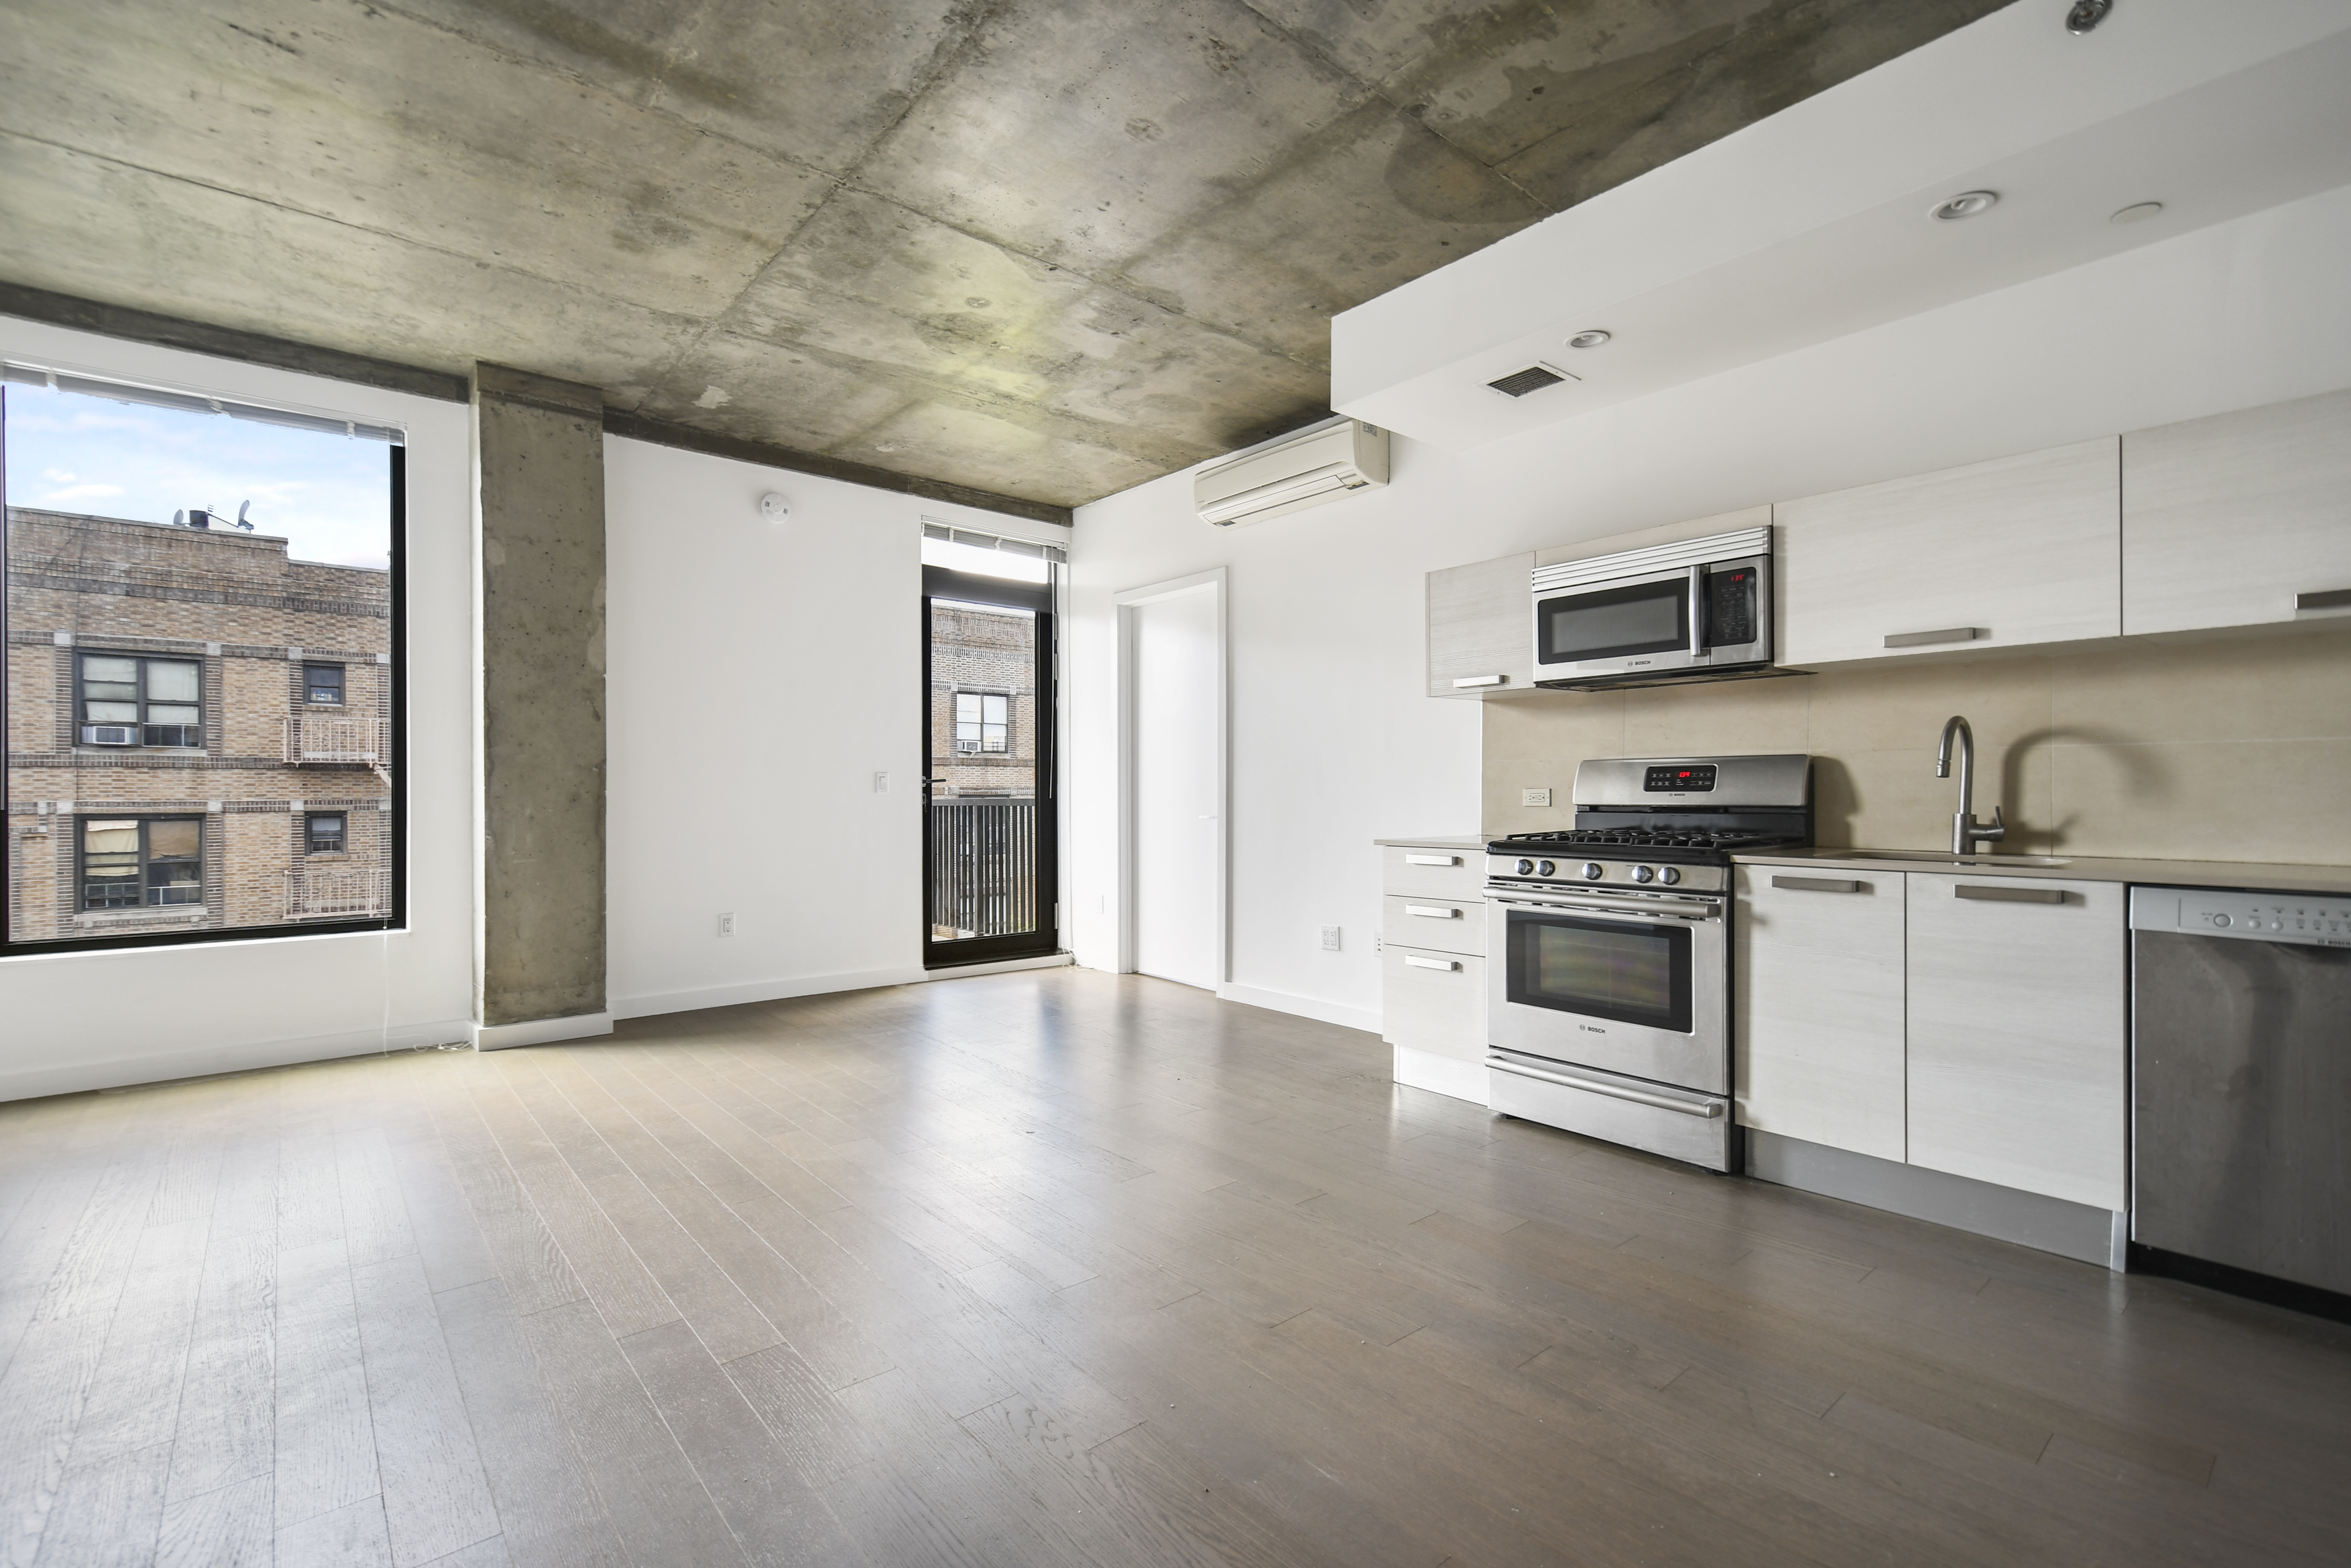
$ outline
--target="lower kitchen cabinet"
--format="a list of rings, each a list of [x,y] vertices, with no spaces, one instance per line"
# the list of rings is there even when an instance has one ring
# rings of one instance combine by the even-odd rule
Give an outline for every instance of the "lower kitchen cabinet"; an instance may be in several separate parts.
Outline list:
[[[1737,1109],[1743,1126],[1898,1162],[1906,1159],[1905,875],[1741,865],[1736,873],[1740,905],[1736,929]]]
[[[1910,1164],[2109,1210],[2126,1207],[2126,891],[2121,884],[1913,873],[1907,875],[1907,1159]]]
[[[1389,946],[1384,948],[1384,1038],[1395,1046],[1483,1065],[1486,1048],[1486,961],[1482,956],[1439,950]]]

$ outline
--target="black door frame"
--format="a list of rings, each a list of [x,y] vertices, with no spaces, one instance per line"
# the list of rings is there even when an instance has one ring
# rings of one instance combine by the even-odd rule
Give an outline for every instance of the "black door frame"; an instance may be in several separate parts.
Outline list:
[[[1053,582],[1031,583],[927,565],[924,566],[920,626],[922,641],[923,878],[924,963],[927,969],[1053,955],[1059,951],[1058,800],[1058,749],[1059,706]],[[930,902],[935,874],[930,810],[933,786],[929,770],[935,756],[931,615],[933,600],[940,598],[1033,611],[1037,627],[1035,690],[1037,694],[1036,846],[1037,929],[1030,933],[938,942],[933,939]]]

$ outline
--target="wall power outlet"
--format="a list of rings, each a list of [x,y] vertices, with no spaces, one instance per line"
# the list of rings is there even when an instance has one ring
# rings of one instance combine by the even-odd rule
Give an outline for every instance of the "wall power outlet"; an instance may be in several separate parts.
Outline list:
[[[737,915],[734,912],[720,913],[716,917],[717,928],[716,935],[721,937],[734,937],[737,934]]]
[[[1325,925],[1321,928],[1321,946],[1324,951],[1338,951],[1342,949],[1343,928],[1336,925]]]
[[[1548,807],[1552,805],[1552,791],[1549,787],[1521,789],[1521,807]]]

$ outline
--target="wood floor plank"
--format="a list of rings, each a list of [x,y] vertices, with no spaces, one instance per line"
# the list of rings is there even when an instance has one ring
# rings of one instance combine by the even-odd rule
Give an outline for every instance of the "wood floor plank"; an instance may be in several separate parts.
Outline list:
[[[499,1533],[497,1516],[423,1264],[413,1252],[354,1267],[352,1280],[387,1539],[394,1568],[415,1568]]]
[[[266,1472],[235,1483],[167,1501],[162,1512],[155,1559],[156,1568],[268,1568],[276,1560],[272,1477]]]
[[[615,1529],[553,1404],[504,1283],[492,1280],[452,1290],[434,1298],[435,1309],[501,1530],[502,1552],[518,1568],[616,1568],[627,1562]]]
[[[337,1237],[279,1252],[277,1262],[277,1297],[274,1413],[274,1499],[278,1531],[346,1510],[381,1491],[354,1290],[343,1241]],[[381,1522],[381,1504],[371,1504],[378,1531]]]
[[[142,1448],[112,1451],[69,1469],[55,1507],[55,1519],[43,1536],[34,1568],[142,1568],[155,1560],[170,1456],[168,1442]]]
[[[202,1265],[177,1416],[166,1498],[174,1507],[202,1494],[272,1475],[275,1468],[277,1251],[273,1231],[246,1231],[228,1235],[209,1234]],[[191,1523],[191,1541],[208,1537],[212,1524]]]

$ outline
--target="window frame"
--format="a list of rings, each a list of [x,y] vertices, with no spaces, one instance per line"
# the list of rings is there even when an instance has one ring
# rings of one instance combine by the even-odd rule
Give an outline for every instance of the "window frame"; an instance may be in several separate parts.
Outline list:
[[[302,663],[303,706],[318,706],[348,707],[349,702],[348,664],[340,661],[319,661],[306,658]],[[320,703],[315,695],[317,685],[312,674],[315,670],[333,670],[336,698],[332,703]]]
[[[329,811],[306,810],[303,833],[304,859],[319,854],[349,854],[350,812],[338,810]],[[329,818],[338,824],[335,833],[336,842],[332,849],[320,849],[317,843],[318,823]]]
[[[75,918],[92,914],[118,913],[127,916],[158,912],[210,911],[204,898],[205,815],[193,812],[78,812],[74,820],[75,889]],[[99,821],[135,821],[138,837],[136,871],[131,882],[139,895],[138,902],[129,905],[92,905],[89,902],[89,831]],[[192,902],[154,903],[148,896],[153,887],[150,871],[158,859],[151,850],[152,825],[161,822],[193,822],[197,831],[197,851],[193,859],[196,871],[197,898]],[[186,856],[161,857],[172,862],[190,859]]]
[[[159,749],[205,752],[206,716],[209,706],[205,700],[204,655],[131,652],[104,646],[85,647],[78,643],[73,648],[73,750]],[[85,730],[110,721],[96,721],[87,718],[87,662],[94,658],[127,659],[136,664],[135,698],[140,716],[132,724],[140,737],[133,746],[125,747],[100,745],[85,739]],[[147,716],[150,706],[148,667],[152,663],[187,664],[195,667],[197,719],[193,726],[152,726]],[[193,745],[148,741],[150,728],[193,729],[198,738]],[[172,702],[168,706],[185,706],[185,703]]]
[[[48,938],[19,939],[9,927],[10,904],[0,902],[0,959],[89,952],[145,950],[235,942],[278,941],[350,934],[377,934],[408,930],[409,794],[406,695],[408,673],[407,566],[409,523],[405,430],[365,421],[369,433],[387,432],[389,652],[378,660],[378,697],[389,717],[386,768],[391,782],[381,852],[389,883],[382,914],[344,920],[286,921],[235,926],[209,923],[222,913],[208,904],[152,906],[153,910],[204,909],[208,920],[191,928],[160,928],[101,934],[88,929]],[[21,835],[19,815],[11,809],[5,739],[12,732],[8,705],[13,661],[23,652],[8,640],[9,595],[0,591],[0,888],[20,886],[21,856],[57,856],[54,833],[69,830],[77,836],[69,857],[74,881],[66,930],[75,927],[74,916],[94,912],[83,908],[81,818],[99,816],[99,802],[75,801],[71,816],[44,813],[35,819],[47,830]],[[82,666],[76,656],[72,684],[74,747],[80,749]],[[5,490],[5,386],[0,386],[0,509],[7,504]],[[188,814],[127,811],[102,813],[114,818]],[[198,655],[200,712],[204,682]],[[103,641],[88,651],[107,656]],[[78,643],[68,651],[77,655],[85,651]],[[0,544],[0,568],[5,568],[5,544]]]
[[[991,688],[957,686],[951,693],[956,707],[950,722],[955,729],[954,744],[957,757],[1012,757],[1013,693]],[[961,710],[962,700],[968,695],[977,700],[979,717],[973,722],[977,732],[970,749],[966,751],[961,732],[965,725]],[[987,744],[987,704],[991,697],[1002,705],[1003,718],[994,727],[1001,731],[998,746],[991,747]]]

